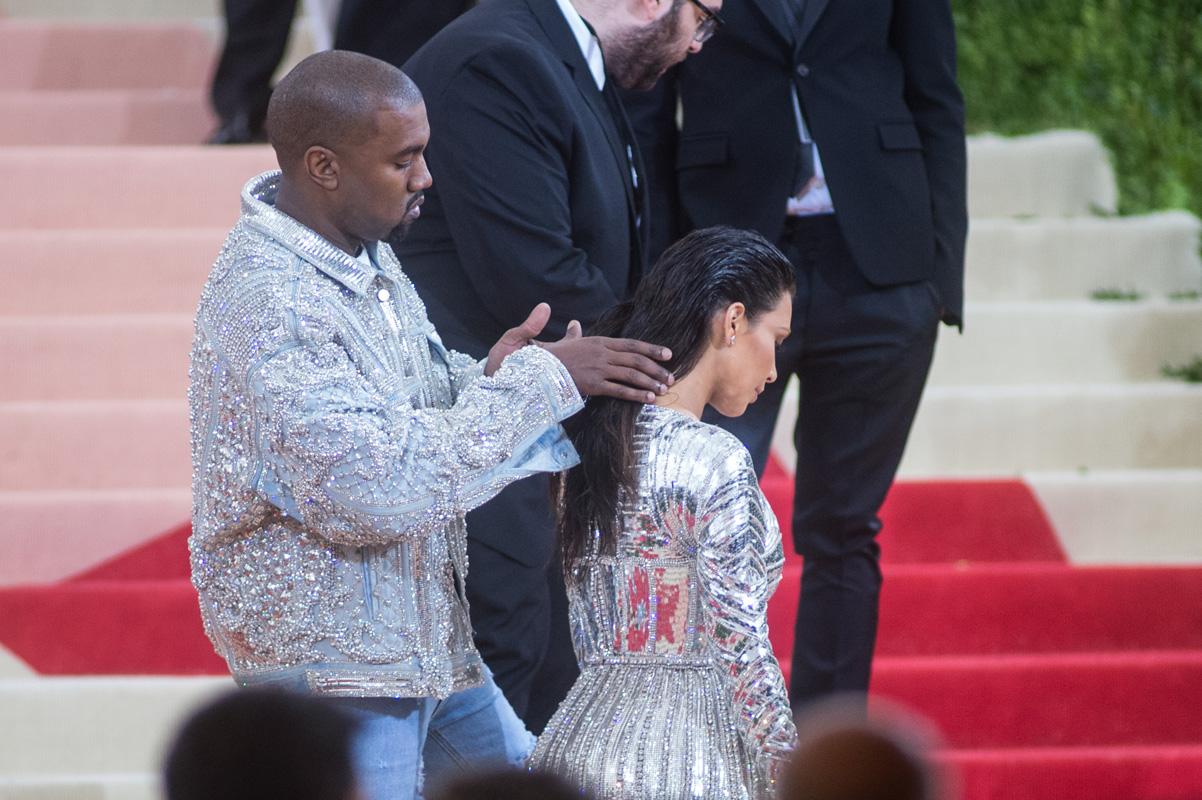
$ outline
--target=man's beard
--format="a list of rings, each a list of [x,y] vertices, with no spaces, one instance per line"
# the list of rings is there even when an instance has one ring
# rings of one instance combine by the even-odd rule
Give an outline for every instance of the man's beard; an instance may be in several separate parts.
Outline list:
[[[679,39],[680,17],[678,10],[681,0],[675,0],[667,14],[644,28],[634,28],[620,34],[609,44],[604,53],[607,69],[621,88],[642,91],[652,89],[656,82],[668,69],[682,59],[673,51]]]
[[[395,250],[400,243],[404,240],[413,222],[408,219],[408,214],[413,208],[424,196],[424,192],[417,192],[407,204],[405,211],[405,218],[388,233],[384,240],[387,244]]]

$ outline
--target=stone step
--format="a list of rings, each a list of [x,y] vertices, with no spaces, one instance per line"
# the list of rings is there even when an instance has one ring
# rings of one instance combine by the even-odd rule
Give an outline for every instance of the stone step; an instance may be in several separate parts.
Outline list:
[[[201,27],[187,23],[151,23],[95,24],[29,19],[0,19],[0,89],[7,90],[206,88],[217,49],[213,37]]]
[[[189,354],[193,332],[192,316],[185,314],[157,315],[144,314],[77,317],[0,317],[0,401],[111,399],[184,399],[187,390]]]
[[[968,146],[969,213],[975,217],[1065,217],[1115,213],[1117,206],[1117,184],[1106,150],[1094,134],[1075,130],[1055,130],[1026,136],[1010,137],[983,135],[971,137]]]
[[[1057,303],[970,304],[965,317],[970,321],[964,334],[944,328],[932,369],[930,386],[1108,383],[1160,380],[1162,364],[1182,364],[1202,354],[1202,302],[1167,302],[1110,303],[1085,301]],[[0,401],[184,398],[187,388],[187,363],[194,328],[189,314],[115,314],[102,316],[0,317]]]
[[[204,226],[231,222],[222,191],[228,191],[231,183],[238,188],[254,173],[275,166],[269,147],[241,148],[176,148],[130,147],[119,163],[88,147],[67,147],[51,151],[15,147],[0,151],[0,165],[10,176],[6,202],[0,204],[4,228]],[[1091,135],[1074,132],[1053,132],[999,143],[975,140],[971,148],[973,166],[972,197],[994,197],[988,178],[996,163],[1003,163],[1003,172],[1016,170],[1030,158],[1041,179],[1053,186],[1075,183],[1072,171],[1088,158],[1060,152],[1065,149],[1093,154],[1098,142]],[[1015,200],[1010,208],[998,200],[989,203],[977,202],[971,209],[975,216],[1013,216],[1027,213],[1042,216],[1065,216],[1075,213],[1068,206],[1041,208]],[[1054,153],[1051,165],[1034,156],[1046,149]],[[1039,191],[1037,197],[1053,196],[1055,192]],[[113,190],[114,184],[123,186],[118,198]]]
[[[1031,470],[1116,469],[1189,469],[1202,467],[1202,385],[1153,383],[1126,385],[1059,385],[1007,387],[933,387],[927,392],[914,425],[900,473],[906,476],[1014,475]]]
[[[191,491],[185,486],[180,488],[127,490],[0,491],[0,586],[27,583],[48,583],[61,580],[154,538],[189,519],[191,511]]]
[[[190,486],[190,461],[187,404],[182,400],[142,401],[102,401],[14,403],[0,403],[0,492],[36,490],[184,489]]]
[[[271,148],[262,145],[234,147],[126,147],[117,159],[110,148],[67,147],[55,148],[21,147],[0,148],[0,172],[6,175],[6,191],[0,195],[0,229],[97,228],[228,228],[238,219],[240,191],[250,177],[277,166]]]
[[[1108,218],[1093,217],[1028,219],[980,218],[971,219],[966,258],[966,295],[970,301],[1081,300],[1100,289],[1134,290],[1160,299],[1173,292],[1202,290],[1202,257],[1199,252],[1199,236],[1202,224],[1196,216],[1182,210],[1137,216]]]
[[[215,127],[215,118],[208,105],[206,92],[200,88],[170,89],[136,89],[33,91],[0,91],[0,146],[95,145],[151,145],[200,144]]]
[[[19,315],[23,316],[158,313],[194,314],[201,288],[228,232],[226,228],[146,229],[135,228],[106,230],[0,230],[0,252],[5,253],[0,272],[8,289],[0,294],[0,317]]]
[[[1071,562],[1081,564],[1202,564],[1202,469],[1185,470],[1145,470],[1029,472],[1023,477],[1036,493]]]
[[[63,775],[98,773],[146,773],[159,771],[163,750],[178,726],[195,707],[218,693],[235,686],[229,678],[197,677],[89,677],[85,678],[19,678],[0,680],[0,776]]]
[[[1177,469],[1202,469],[1202,385],[1166,382],[1132,384],[1000,386],[930,386],[924,396],[901,467],[902,477],[935,477],[1014,476],[1031,471]],[[791,435],[797,412],[797,386],[795,381],[787,391],[773,439],[773,450],[787,470],[792,471],[796,460]]]
[[[139,773],[113,773],[34,775],[21,775],[10,777],[0,777],[0,800],[161,800],[162,795],[161,782],[157,774],[149,772]]]
[[[1161,365],[1186,363],[1202,354],[1202,301],[1151,300],[1135,302],[1087,301],[969,303],[965,312],[966,326],[963,334],[943,327],[930,377],[930,386],[967,386],[972,385],[1114,383],[1161,380]]]
[[[221,13],[221,0],[0,0],[0,13],[9,18],[34,18],[42,20],[114,22],[118,21],[133,22],[144,20],[182,20],[215,16]]]

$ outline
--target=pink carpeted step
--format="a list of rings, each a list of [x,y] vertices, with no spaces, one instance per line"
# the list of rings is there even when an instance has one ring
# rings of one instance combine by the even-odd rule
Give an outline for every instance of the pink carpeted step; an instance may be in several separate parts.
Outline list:
[[[983,750],[950,750],[939,755],[938,762],[958,772],[962,800],[1069,800],[1197,800],[1202,797],[1202,744],[1185,745],[1037,748],[1003,748]]]
[[[898,702],[932,720],[953,748],[1188,744],[1202,741],[1202,663],[1202,650],[969,657],[878,658],[874,666],[872,693]]]
[[[186,396],[188,360],[193,327],[190,315],[113,315],[94,317],[44,317],[0,318],[0,401],[103,399],[181,399]]]
[[[103,582],[73,583],[51,586],[0,588],[0,642],[41,674],[51,675],[150,674],[225,674],[226,668],[202,630],[195,590],[186,579],[153,583]]]
[[[208,106],[205,92],[200,89],[115,89],[111,90],[39,91],[0,91],[0,146],[31,145],[192,145],[201,143],[214,128],[215,118]]]
[[[159,313],[193,314],[201,289],[229,229],[223,227],[191,229],[67,230],[0,230],[0,274],[7,290],[0,292],[0,315],[61,315]]]
[[[188,517],[191,505],[191,490],[185,489],[84,491],[40,491],[0,492],[0,585],[58,581],[150,541],[161,541],[164,532]],[[177,554],[173,560],[159,561],[157,572],[177,567],[180,558]],[[186,561],[186,545],[181,538],[177,546]],[[157,577],[187,576],[186,571]]]
[[[94,581],[143,581],[188,580],[191,574],[188,541],[191,534],[191,522],[176,523],[166,532],[112,555],[104,561],[95,564],[71,577],[70,581],[75,583]]]
[[[1048,519],[1033,492],[1022,480],[980,480],[898,481],[888,494],[880,515],[884,527],[878,538],[884,563],[914,563],[966,561],[1012,562],[1017,561],[1065,561],[1065,556]],[[781,526],[787,560],[799,562],[792,540],[793,479],[771,458],[761,484]]]
[[[171,87],[201,89],[207,85],[217,51],[213,37],[199,26],[188,24],[104,24],[23,19],[0,20],[0,90],[62,89],[164,88]]]
[[[888,568],[882,593],[877,654],[882,656],[959,655],[1153,649],[1202,648],[1202,567],[1069,567],[1061,564],[982,564],[966,567],[923,565],[893,565]],[[800,586],[800,568],[791,566],[769,606],[769,622],[775,651],[785,661],[792,650],[797,597]],[[1172,608],[1172,613],[1146,614],[1152,608]]]
[[[95,401],[0,404],[0,490],[174,488],[187,488],[190,484],[190,462],[187,405],[182,399],[166,401]]]
[[[220,147],[168,147],[132,146],[115,151],[104,147],[0,147],[0,174],[5,174],[5,190],[0,196],[0,229],[125,228],[183,227],[202,228],[229,228],[238,219],[240,191],[251,176],[276,167],[273,151],[267,146]]]

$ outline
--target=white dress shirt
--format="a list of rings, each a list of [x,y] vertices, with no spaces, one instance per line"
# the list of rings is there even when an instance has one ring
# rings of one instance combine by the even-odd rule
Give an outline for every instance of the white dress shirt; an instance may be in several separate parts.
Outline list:
[[[605,81],[605,67],[599,41],[589,28],[582,17],[569,0],[557,0],[559,7],[576,39],[599,91],[604,89]]]

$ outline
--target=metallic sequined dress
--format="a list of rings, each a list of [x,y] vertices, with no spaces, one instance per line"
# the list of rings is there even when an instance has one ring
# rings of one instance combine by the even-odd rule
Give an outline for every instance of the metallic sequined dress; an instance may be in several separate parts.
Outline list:
[[[575,564],[568,579],[571,620],[581,675],[539,740],[529,766],[559,773],[601,798],[655,800],[773,797],[775,777],[797,738],[779,665],[770,647],[766,619],[767,601],[779,582],[784,559],[779,528],[758,484],[749,454],[733,435],[669,409],[646,405],[636,424],[637,495],[623,500],[622,524],[615,556],[592,552]]]
[[[189,391],[193,469],[192,575],[206,631],[240,684],[287,682],[323,694],[343,696],[443,697],[481,683],[484,667],[472,641],[464,584],[467,566],[464,514],[522,476],[567,467],[575,456],[557,424],[583,405],[570,376],[557,358],[534,346],[517,350],[488,378],[476,360],[443,347],[414,288],[387,246],[380,245],[369,262],[354,258],[274,207],[280,173],[268,173],[251,180],[242,193],[242,217],[231,233],[201,295],[191,358]]]

